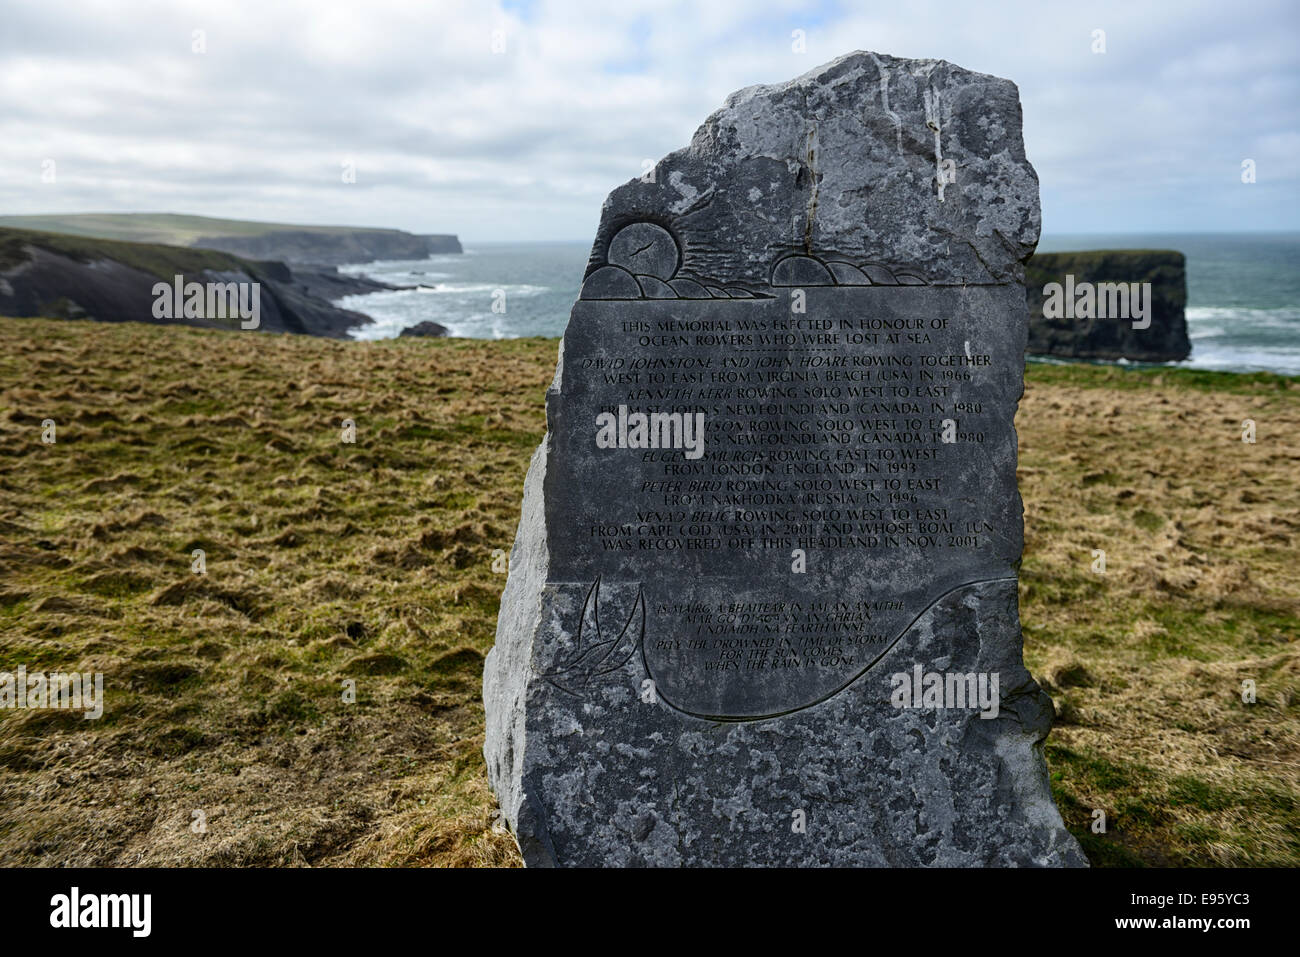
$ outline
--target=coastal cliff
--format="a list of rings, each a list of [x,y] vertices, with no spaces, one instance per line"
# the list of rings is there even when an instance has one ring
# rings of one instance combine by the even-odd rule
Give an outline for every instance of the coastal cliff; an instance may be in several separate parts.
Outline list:
[[[104,239],[215,249],[253,260],[271,260],[297,264],[335,265],[370,262],[381,259],[423,259],[432,254],[462,253],[460,242],[454,234],[416,234],[397,229],[339,226],[320,226],[227,219],[172,213],[84,213],[0,217],[0,226]]]
[[[187,317],[175,309],[164,319],[156,315],[158,283],[173,284],[178,275],[187,283],[258,284],[256,328],[263,331],[295,333],[333,338],[348,338],[348,330],[372,322],[366,315],[334,306],[329,299],[393,287],[368,279],[341,275],[331,268],[290,267],[284,263],[252,261],[220,251],[153,244],[115,241],[27,230],[0,228],[0,315],[18,317],[46,317],[121,322],[169,323],[210,328],[242,328],[239,316]]]
[[[202,236],[194,241],[193,247],[220,250],[252,259],[330,265],[372,262],[378,260],[419,260],[434,254],[463,252],[456,235],[419,235],[397,230],[359,230],[330,233],[287,229],[270,231],[257,235]]]
[[[1166,250],[1103,250],[1035,254],[1026,267],[1025,284],[1030,315],[1027,354],[1065,358],[1164,362],[1185,360],[1192,352],[1185,316],[1186,294],[1185,257],[1181,252]],[[1142,292],[1143,307],[1149,306],[1149,325],[1142,329],[1143,318],[1136,323],[1129,317],[1102,316],[1095,288],[1105,283],[1132,285],[1149,283],[1150,299]],[[1076,310],[1075,289],[1094,297],[1092,308]],[[1058,299],[1065,309],[1052,309],[1050,284],[1061,286]]]

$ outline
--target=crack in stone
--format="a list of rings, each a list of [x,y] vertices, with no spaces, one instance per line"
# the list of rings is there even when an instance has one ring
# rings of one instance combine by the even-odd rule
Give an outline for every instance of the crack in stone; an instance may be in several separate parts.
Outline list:
[[[941,132],[939,123],[940,115],[940,94],[927,88],[923,93],[927,125],[934,133],[935,176],[937,187],[937,198],[940,203],[944,202],[945,178],[942,166],[943,159],[942,155]]]

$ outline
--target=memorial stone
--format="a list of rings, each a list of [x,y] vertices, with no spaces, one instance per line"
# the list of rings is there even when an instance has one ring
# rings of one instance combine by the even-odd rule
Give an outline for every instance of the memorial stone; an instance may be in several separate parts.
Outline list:
[[[488,775],[527,864],[618,866],[1050,866],[1086,864],[1052,801],[1042,749],[1053,707],[1023,666],[1016,593],[1023,531],[1013,420],[1022,389],[1027,312],[1022,270],[1039,237],[1038,180],[1024,153],[1018,92],[1012,83],[941,62],[854,52],[786,84],[736,92],[683,149],[609,195],[547,397],[548,433],[533,458],[484,687]]]

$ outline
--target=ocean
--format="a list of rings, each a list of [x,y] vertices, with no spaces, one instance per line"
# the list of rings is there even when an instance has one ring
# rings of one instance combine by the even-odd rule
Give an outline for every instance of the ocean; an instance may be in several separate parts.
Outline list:
[[[339,304],[371,316],[376,322],[353,332],[360,339],[395,338],[404,327],[429,319],[444,325],[454,337],[491,338],[561,335],[591,250],[589,242],[471,243],[462,255],[442,255],[419,261],[387,261],[339,267],[342,272],[368,276],[392,284],[419,288],[346,297]],[[1190,360],[1170,365],[1229,371],[1270,371],[1300,376],[1300,234],[1247,234],[1061,235],[1045,237],[1038,247],[1043,252],[1095,249],[1176,249],[1186,254],[1188,275],[1187,317],[1193,349]]]
[[[487,339],[561,335],[580,286],[592,244],[577,242],[533,242],[529,243],[486,243],[466,246],[463,254],[437,255],[420,261],[386,261],[338,267],[341,273],[363,275],[393,285],[420,288],[349,296],[337,301],[343,306],[373,317],[375,323],[352,331],[357,339],[380,339],[398,336],[403,328],[428,319],[447,327],[451,336]]]

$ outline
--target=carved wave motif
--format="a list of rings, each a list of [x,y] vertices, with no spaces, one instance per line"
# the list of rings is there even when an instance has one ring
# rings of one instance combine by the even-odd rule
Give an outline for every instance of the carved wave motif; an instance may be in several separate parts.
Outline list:
[[[596,267],[584,280],[579,297],[584,300],[709,299],[764,299],[772,297],[734,284],[726,284],[681,271],[682,253],[677,239],[664,227],[648,222],[637,222],[624,227],[615,235],[606,252],[606,264]],[[914,286],[931,284],[920,276],[876,262],[855,263],[805,254],[793,254],[782,258],[773,265],[768,285],[778,288],[840,286]]]
[[[718,713],[690,706],[687,702],[678,699],[672,682],[662,674],[658,674],[643,643],[641,647],[642,663],[647,673],[654,682],[658,699],[674,710],[689,716],[722,723],[738,723],[767,720],[813,707],[836,696],[860,680],[877,665],[918,622],[940,602],[952,595],[977,586],[1002,582],[1014,585],[1019,580],[1014,577],[999,576],[969,580],[947,589],[933,597],[902,626],[893,631],[889,641],[883,644],[869,660],[859,668],[815,694],[804,699],[791,701],[784,707],[751,714]]]
[[[929,285],[926,280],[911,273],[895,270],[881,263],[867,262],[858,264],[837,260],[826,260],[810,255],[798,254],[785,257],[773,266],[769,284],[774,287],[837,286],[870,286]]]

